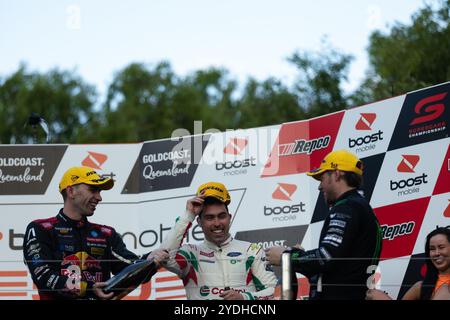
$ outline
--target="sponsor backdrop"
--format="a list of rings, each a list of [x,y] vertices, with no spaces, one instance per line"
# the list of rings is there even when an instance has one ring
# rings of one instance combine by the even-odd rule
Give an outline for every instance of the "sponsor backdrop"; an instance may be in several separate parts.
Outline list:
[[[327,209],[318,189],[318,182],[306,176],[306,172],[318,166],[322,158],[330,151],[344,148],[357,154],[365,163],[364,190],[374,209],[383,231],[383,248],[377,285],[394,297],[401,296],[410,284],[418,280],[423,272],[424,237],[438,225],[450,225],[450,143],[448,123],[450,119],[450,82],[367,105],[305,121],[292,122],[274,126],[214,133],[132,144],[102,145],[0,145],[0,250],[0,299],[37,299],[37,293],[22,259],[22,238],[27,224],[32,220],[56,215],[62,204],[62,199],[58,192],[58,183],[65,170],[71,166],[86,165],[116,180],[114,189],[102,193],[103,199],[91,221],[114,226],[129,248],[137,253],[144,253],[158,247],[178,216],[184,211],[186,200],[194,194],[198,186],[207,181],[221,181],[229,188],[232,201],[230,207],[233,217],[231,231],[236,238],[258,243],[263,246],[300,244],[308,250],[316,246]],[[126,299],[186,299],[182,283],[174,274],[162,269],[157,273],[149,284],[140,287],[130,294]],[[204,240],[200,228],[195,224],[187,235],[188,241],[197,242]],[[298,274],[300,284],[299,299],[308,293],[308,282]]]

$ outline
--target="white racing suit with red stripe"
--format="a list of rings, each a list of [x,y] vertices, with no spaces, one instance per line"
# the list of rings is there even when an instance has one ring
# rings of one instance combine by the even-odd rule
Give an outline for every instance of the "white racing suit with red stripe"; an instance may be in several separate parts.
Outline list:
[[[169,249],[170,257],[166,265],[167,269],[177,274],[183,281],[188,300],[202,300],[223,299],[219,296],[227,287],[242,294],[245,300],[253,300],[257,299],[264,300],[273,299],[274,289],[277,283],[275,275],[266,263],[264,251],[259,245],[234,239],[230,236],[220,247],[206,240],[199,244],[186,244],[181,246],[183,240],[195,217],[192,213],[186,212],[183,216],[179,217],[173,229],[163,242],[160,248]]]

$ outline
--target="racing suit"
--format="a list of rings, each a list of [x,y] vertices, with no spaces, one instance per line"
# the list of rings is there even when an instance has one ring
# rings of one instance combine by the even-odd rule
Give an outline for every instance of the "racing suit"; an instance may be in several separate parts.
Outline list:
[[[310,284],[310,299],[314,300],[365,299],[365,294],[371,281],[370,277],[375,271],[378,264],[381,250],[381,230],[377,219],[366,199],[358,193],[357,189],[353,189],[340,196],[331,208],[322,228],[318,249],[306,251],[295,248],[291,248],[291,255],[293,270],[308,277]]]
[[[28,267],[33,280],[39,291],[40,299],[46,300],[51,299],[99,299],[91,289],[94,283],[109,280],[111,272],[116,274],[129,265],[140,259],[135,254],[127,250],[120,236],[112,227],[91,223],[84,219],[80,221],[74,221],[67,217],[61,209],[56,217],[32,221],[28,226],[25,233],[23,249],[25,263]],[[79,290],[72,290],[76,284],[78,280]],[[150,275],[145,281],[149,281],[152,275]]]
[[[183,240],[195,217],[192,213],[186,212],[183,216],[179,217],[174,227],[163,242],[161,248],[170,250],[170,258],[166,265],[167,269],[177,274],[183,281],[188,300],[207,300],[222,299],[219,295],[225,290],[229,288],[241,293],[245,300],[265,299],[273,299],[274,289],[277,283],[275,275],[265,262],[264,252],[259,245],[234,239],[230,236],[219,246],[207,240],[200,244],[186,244],[181,246]]]

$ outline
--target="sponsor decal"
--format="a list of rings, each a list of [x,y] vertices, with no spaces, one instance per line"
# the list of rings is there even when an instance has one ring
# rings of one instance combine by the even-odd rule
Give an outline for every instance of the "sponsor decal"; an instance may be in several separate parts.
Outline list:
[[[236,138],[232,138],[224,149],[224,153],[228,154],[237,155],[241,155],[242,152],[246,147],[248,143],[248,139]]]
[[[383,240],[381,255],[381,259],[391,259],[399,257],[411,255],[415,245],[422,223],[425,214],[429,203],[430,197],[426,197],[409,201],[402,202],[382,207],[374,208],[374,211],[379,221],[381,229]]]
[[[309,155],[316,150],[324,149],[329,146],[331,138],[328,134],[327,136],[316,138],[318,139],[307,140],[303,139],[297,140],[293,143],[285,144],[279,144],[278,156],[287,156],[299,154],[305,154]]]
[[[105,163],[108,158],[107,155],[90,151],[88,151],[88,156],[80,163],[84,166],[90,167],[94,169],[101,170],[103,170],[101,166]]]
[[[209,295],[210,291],[209,287],[207,286],[202,286],[201,288],[200,286],[200,291],[199,291],[201,296],[205,297],[205,296]]]
[[[450,90],[450,83],[441,85],[418,91],[407,94],[405,99],[389,145],[388,151],[413,145],[446,138],[449,136],[450,131],[448,125],[448,119],[450,119],[450,94],[448,94]]]
[[[447,151],[445,156],[442,162],[442,164],[436,183],[433,191],[433,195],[446,193],[450,192],[450,182],[449,184],[450,178],[450,143],[447,148]]]
[[[305,203],[301,202],[300,203],[292,205],[278,206],[272,207],[264,205],[264,216],[271,216],[273,222],[279,222],[293,220],[297,220],[297,214],[306,213]]]
[[[242,253],[240,252],[229,252],[227,255],[227,256],[232,257],[236,257],[242,255]]]
[[[204,150],[208,142],[209,135],[184,137],[144,143],[138,158],[126,183],[122,192],[130,194],[181,188],[190,186],[192,180],[202,156]]]
[[[198,260],[205,263],[209,263],[214,264],[215,262],[215,260],[208,260],[204,259],[200,259]]]
[[[65,235],[71,232],[72,230],[72,228],[68,227],[55,227],[55,231],[56,230],[61,234]]]
[[[420,159],[421,158],[417,155],[402,155],[402,160],[399,164],[397,168],[397,172],[413,173],[415,172],[414,169],[419,161]]]
[[[47,188],[68,146],[59,146],[37,145],[32,147],[28,146],[0,146],[0,195],[34,195],[45,194]]]
[[[262,173],[261,177],[278,176],[302,173],[309,171],[319,166],[322,160],[333,148],[338,130],[341,123],[344,112],[338,112],[333,114],[312,120],[282,124],[278,137],[272,149],[271,153]]]
[[[294,194],[298,187],[294,184],[280,183],[278,183],[278,185],[274,192],[272,193],[272,197],[273,199],[282,200],[291,200],[291,196]]]
[[[293,205],[277,206],[272,206],[264,205],[264,216],[268,216],[272,217],[272,222],[279,222],[297,219],[297,214],[306,212],[305,203],[301,202]],[[279,183],[275,190],[272,194],[272,198],[278,200],[285,200],[290,201],[292,196],[295,192],[298,186],[291,184]]]
[[[363,152],[370,150],[373,150],[377,147],[375,142],[383,140],[383,136],[384,132],[380,130],[375,133],[369,134],[366,135],[348,139],[348,147],[355,150],[353,151],[358,154],[358,153]],[[361,117],[356,124],[355,127],[358,130],[372,130],[372,125],[376,118],[376,113],[361,113]]]
[[[357,123],[356,122],[355,129],[358,130],[372,130],[372,128],[371,127],[376,118],[376,113],[360,113],[361,116]]]
[[[108,241],[104,238],[97,238],[87,237],[86,240],[90,242],[97,243],[105,243]]]
[[[107,227],[101,227],[101,231],[104,235],[109,236],[113,235],[112,234],[112,229]]]
[[[225,291],[230,290],[228,287],[227,289],[223,288],[214,287],[210,289],[211,294],[218,295],[222,294]],[[247,291],[244,289],[230,288],[239,293],[243,293]]]
[[[230,161],[216,162],[215,167],[216,171],[223,172],[224,176],[232,176],[244,174],[247,174],[247,170],[251,168],[256,166],[256,158],[252,156],[247,158],[241,159],[237,159]],[[248,144],[248,139],[236,138],[232,138],[227,145],[223,150],[225,154],[238,155],[242,155]]]
[[[399,197],[416,193],[420,193],[420,185],[429,183],[428,179],[427,181],[428,175],[425,173],[421,173],[423,174],[417,176],[406,179],[396,180],[390,180],[390,191],[397,191],[397,194]],[[420,157],[416,155],[402,155],[402,159],[397,167],[397,172],[404,173],[415,173],[415,169],[417,165],[420,160]]]
[[[100,261],[91,256],[86,252],[85,251],[81,252],[81,251],[74,254],[68,255],[64,257],[61,263],[62,266],[68,266],[73,265],[77,266],[82,270],[92,269],[96,269],[101,270],[101,266]]]
[[[216,163],[215,167],[216,171],[220,171],[225,170],[224,172],[224,176],[231,176],[243,174],[247,174],[247,168],[253,167],[256,166],[256,158],[254,157],[249,157],[251,158],[240,160],[229,161],[223,162],[216,162]],[[228,171],[231,170],[233,171]]]
[[[70,252],[74,252],[75,250],[75,249],[74,245],[67,244],[61,243],[60,242],[59,247],[60,251],[65,252],[65,251]]]
[[[392,240],[400,236],[407,235],[412,233],[414,229],[415,223],[414,221],[407,221],[409,222],[404,222],[399,224],[388,226],[390,225],[381,225],[382,236],[383,240],[387,239],[388,240]]]
[[[105,251],[105,249],[104,248],[92,247],[91,250],[91,254],[96,255],[104,255]]]
[[[143,248],[151,248],[161,243],[165,237],[166,234],[170,231],[172,226],[167,226],[160,223],[157,228],[153,229],[146,229],[141,232],[136,233],[132,231],[126,231],[121,234],[122,239],[126,244],[128,248],[136,249]],[[186,242],[193,250],[197,250],[197,247],[188,243],[192,238],[194,242],[195,241],[204,241],[204,236],[203,232],[198,224],[196,224],[190,228],[186,234]]]
[[[330,228],[332,226],[340,227],[341,228],[345,228],[346,224],[346,222],[341,220],[331,220],[329,224]]]
[[[203,251],[200,251],[200,255],[204,256],[209,257],[209,258],[214,257],[214,252],[212,251],[207,253]]]
[[[324,237],[323,241],[331,241],[336,243],[341,244],[343,239],[342,236],[340,236],[333,234],[329,234]]]
[[[427,97],[419,101],[416,105],[414,109],[415,112],[418,116],[413,119],[410,123],[411,126],[426,123],[435,120],[440,117],[443,113],[446,106],[442,103],[444,98],[447,96],[448,92],[444,92],[442,93],[436,94],[432,96]]]

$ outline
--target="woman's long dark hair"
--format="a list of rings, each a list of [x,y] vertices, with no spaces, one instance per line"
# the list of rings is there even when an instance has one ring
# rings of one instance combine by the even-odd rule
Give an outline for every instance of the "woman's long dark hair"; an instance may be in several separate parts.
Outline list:
[[[430,300],[436,284],[438,278],[439,272],[432,262],[430,256],[430,239],[434,236],[440,234],[445,235],[450,243],[450,226],[445,227],[438,227],[427,235],[426,240],[425,246],[426,264],[426,273],[424,279],[422,283],[420,294],[420,300]]]

